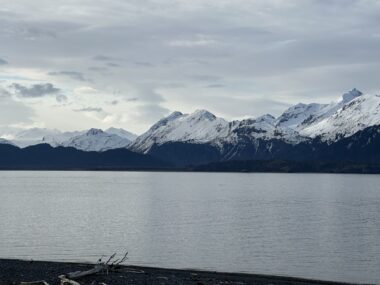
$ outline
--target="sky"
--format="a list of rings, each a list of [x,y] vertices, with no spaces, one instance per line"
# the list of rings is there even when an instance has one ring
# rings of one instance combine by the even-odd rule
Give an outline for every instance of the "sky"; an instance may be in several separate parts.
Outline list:
[[[380,89],[380,0],[153,0],[0,0],[0,135],[6,136],[19,130],[33,127],[54,128],[64,131],[97,128],[119,127],[140,134],[147,130],[154,122],[176,110],[189,114],[197,109],[205,109],[228,120],[259,116],[268,113],[277,116],[291,105],[301,102],[329,103],[354,87],[366,93],[378,93]]]

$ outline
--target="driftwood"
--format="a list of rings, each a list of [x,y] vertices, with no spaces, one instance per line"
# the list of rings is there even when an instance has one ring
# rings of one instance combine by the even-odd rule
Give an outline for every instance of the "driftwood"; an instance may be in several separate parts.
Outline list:
[[[106,268],[102,265],[94,265],[96,266],[92,269],[85,271],[77,271],[68,273],[64,275],[60,275],[59,277],[61,280],[66,278],[71,279],[77,279],[86,276],[95,274],[103,271]]]
[[[80,285],[80,283],[76,282],[76,281],[65,278],[60,278],[61,282],[60,284],[63,285]]]
[[[46,281],[42,280],[38,281],[28,282],[21,282],[20,285],[49,285]]]
[[[120,259],[115,259],[116,253],[110,256],[106,262],[103,262],[102,259],[104,256],[101,257],[92,269],[84,271],[80,271],[72,272],[62,275],[58,276],[61,285],[81,285],[77,281],[73,281],[83,277],[105,272],[107,274],[110,272],[116,271],[121,263],[123,263],[127,258],[128,252],[126,252],[124,256]],[[21,282],[20,285],[50,285],[46,281],[42,280],[41,281],[27,282]]]
[[[88,270],[84,271],[79,271],[68,273],[64,275],[59,276],[60,279],[65,278],[74,280],[77,279],[87,276],[105,272],[107,273],[108,275],[109,271],[113,271],[117,269],[117,267],[127,259],[128,252],[126,252],[122,259],[115,259],[116,253],[110,256],[106,262],[103,262],[101,257],[98,262],[93,269]]]

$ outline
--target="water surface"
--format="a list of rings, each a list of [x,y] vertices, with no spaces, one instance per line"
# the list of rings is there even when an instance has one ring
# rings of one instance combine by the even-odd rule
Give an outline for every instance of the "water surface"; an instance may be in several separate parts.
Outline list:
[[[280,174],[172,173],[147,172],[0,172],[0,258],[27,258],[51,260],[88,261],[95,262],[100,256],[128,250],[131,264],[181,268],[191,268],[271,274],[354,282],[380,282],[380,175]]]

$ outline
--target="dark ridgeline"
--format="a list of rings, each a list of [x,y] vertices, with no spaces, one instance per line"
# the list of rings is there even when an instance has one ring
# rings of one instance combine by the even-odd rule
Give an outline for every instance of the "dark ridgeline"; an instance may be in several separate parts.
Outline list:
[[[82,151],[69,147],[60,147],[54,148],[47,144],[41,144],[21,149],[12,145],[0,144],[0,169],[27,170],[100,170],[137,169],[166,168],[171,165],[149,155],[138,154],[127,149],[116,149],[103,152],[88,152]]]
[[[156,144],[145,154],[136,153],[127,149],[115,149],[102,152],[88,152],[69,147],[58,147],[54,148],[46,144],[41,144],[21,149],[15,146],[7,144],[0,144],[0,169],[51,170],[136,170],[140,169],[161,170],[225,171],[247,171],[310,172],[340,172],[363,173],[380,173],[380,126],[373,126],[356,133],[350,137],[341,139],[333,143],[329,144],[317,138],[296,144],[291,144],[275,139],[267,140],[257,139],[253,141],[242,138],[236,144],[226,144],[218,147],[211,144],[202,144],[179,142],[171,142],[160,145]]]

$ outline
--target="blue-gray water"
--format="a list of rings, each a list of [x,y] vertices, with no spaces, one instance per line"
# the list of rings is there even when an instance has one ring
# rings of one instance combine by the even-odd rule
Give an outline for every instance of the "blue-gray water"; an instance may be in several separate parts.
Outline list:
[[[375,283],[380,281],[380,175],[278,174],[232,174],[128,172],[0,172],[0,258],[28,258],[50,260],[95,261],[101,256],[128,250],[131,264],[181,268],[193,268],[296,276],[321,279]]]

